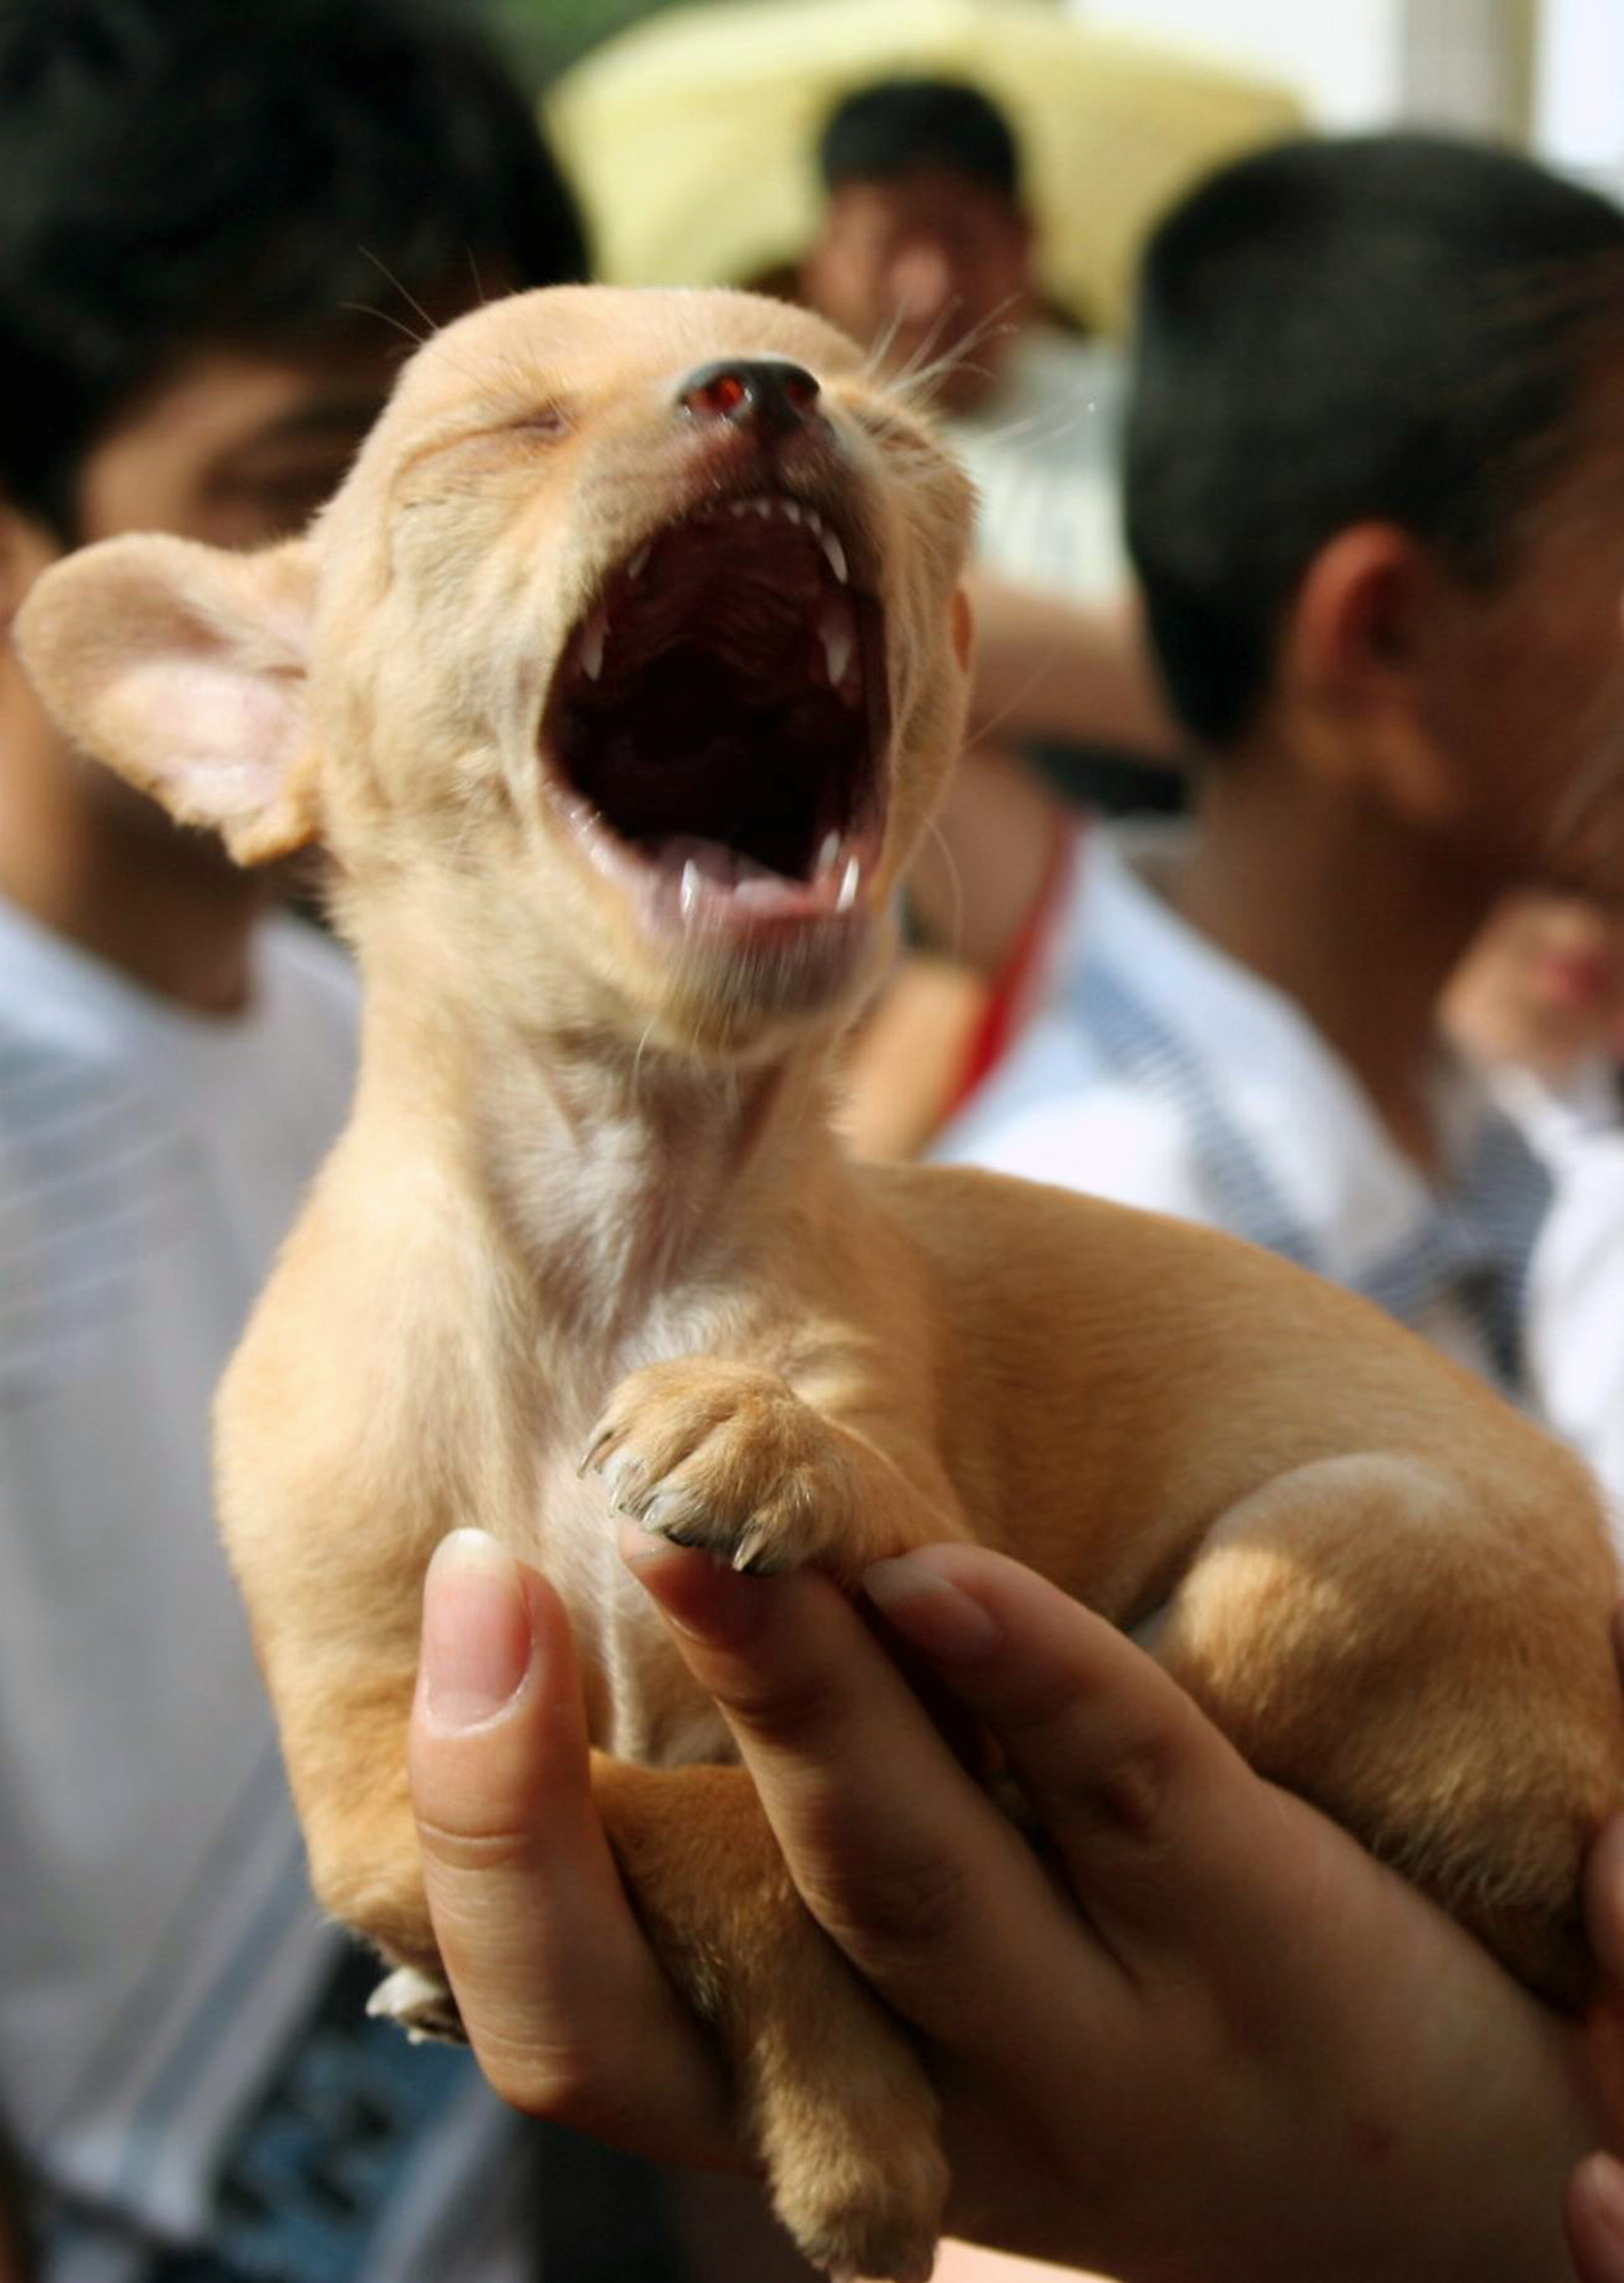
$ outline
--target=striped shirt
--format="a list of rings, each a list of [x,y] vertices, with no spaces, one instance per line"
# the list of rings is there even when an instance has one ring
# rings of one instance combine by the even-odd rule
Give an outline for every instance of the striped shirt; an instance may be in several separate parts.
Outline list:
[[[1534,1399],[1527,1346],[1536,1250],[1553,1198],[1553,1175],[1475,1078],[1440,1052],[1433,1100],[1446,1172],[1433,1180],[1397,1149],[1359,1084],[1292,1001],[1196,933],[1147,885],[1142,869],[1175,850],[1182,826],[1096,828],[1080,836],[1069,877],[1061,886],[1036,1005],[1002,1061],[939,1140],[934,1155],[1078,1188],[1229,1230],[1363,1294],[1519,1399]]]

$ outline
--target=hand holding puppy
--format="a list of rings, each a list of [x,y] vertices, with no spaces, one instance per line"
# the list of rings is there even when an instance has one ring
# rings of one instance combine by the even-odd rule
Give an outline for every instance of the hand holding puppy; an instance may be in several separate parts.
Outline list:
[[[1300,1801],[1259,1780],[1158,1667],[1098,1619],[1010,1561],[972,1547],[930,1548],[872,1572],[869,1600],[937,1684],[992,1730],[1051,1840],[1058,1885],[956,1764],[911,1690],[847,1603],[818,1576],[748,1578],[629,1535],[628,1550],[690,1668],[727,1716],[805,1901],[851,1960],[927,2042],[943,2092],[954,2229],[1018,2251],[1131,2277],[1444,2279],[1562,2277],[1562,2179],[1600,2132],[1578,2030],[1550,2015],[1435,1908]],[[481,1539],[461,1533],[431,1569],[411,1764],[436,1931],[474,2045],[497,2088],[521,2105],[676,2160],[745,2165],[713,2047],[675,1999],[638,1934],[592,1810],[573,1652],[560,1605],[543,1582]],[[1623,1948],[1624,1831],[1598,1848],[1590,1916],[1604,1958]],[[1574,2240],[1587,2283],[1612,2283],[1598,2186],[1588,2165],[1573,2182]]]

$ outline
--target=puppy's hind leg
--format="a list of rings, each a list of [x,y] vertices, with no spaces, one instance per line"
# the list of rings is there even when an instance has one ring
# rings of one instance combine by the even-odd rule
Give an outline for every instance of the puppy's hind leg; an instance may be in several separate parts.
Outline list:
[[[1613,1590],[1604,1543],[1565,1513],[1511,1510],[1512,1494],[1487,1469],[1474,1475],[1403,1457],[1370,1453],[1316,1462],[1282,1477],[1223,1516],[1170,1601],[1153,1651],[1263,1774],[1315,1802],[1463,1921],[1520,1978],[1557,2003],[1579,2003],[1592,1976],[1578,1905],[1582,1851],[1624,1785],[1624,1733],[1606,1632]]]
[[[393,2018],[412,2037],[457,2038],[461,2033],[456,2006],[442,1973],[427,1905],[418,1836],[407,1776],[406,1736],[416,1674],[410,1664],[373,1669],[355,1656],[298,1664],[298,1680],[278,1689],[275,1656],[264,1660],[277,1710],[284,1753],[306,1843],[312,1886],[324,1910],[373,1944],[394,1972],[382,1978],[368,2010]]]
[[[735,2073],[745,2123],[766,2164],[775,2208],[803,2254],[832,2275],[924,2283],[933,2267],[949,2182],[937,2134],[937,2100],[917,2058],[895,2022],[863,1987],[800,1902],[748,1776],[736,1766],[652,1771],[594,1757],[594,1794],[619,1864],[656,1953],[690,2002],[717,2028]]]

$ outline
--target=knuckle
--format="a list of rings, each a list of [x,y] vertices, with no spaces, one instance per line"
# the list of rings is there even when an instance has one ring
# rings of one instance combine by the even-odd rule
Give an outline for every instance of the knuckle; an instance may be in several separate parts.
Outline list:
[[[839,1699],[832,1687],[816,1674],[758,1673],[742,1670],[729,1676],[721,1700],[730,1718],[767,1744],[792,1755],[825,1749],[840,1720]]]
[[[1146,1728],[1120,1741],[1074,1789],[1067,1807],[1102,1832],[1143,1846],[1157,1843],[1171,1827],[1170,1803],[1178,1787],[1183,1757],[1175,1739],[1160,1728]]]
[[[591,2131],[609,2115],[613,2107],[590,2053],[568,2045],[542,2045],[491,2030],[476,2036],[475,2048],[482,2074],[501,2100],[526,2114],[583,2131]]]
[[[848,1866],[831,1865],[802,1881],[803,1897],[814,1916],[838,1942],[848,1943],[865,1956],[891,1952],[917,1952],[948,1938],[963,1922],[969,1902],[969,1880],[962,1865],[931,1848]]]
[[[513,1827],[457,1827],[419,1815],[417,1825],[424,1858],[433,1866],[461,1874],[496,1875],[527,1873],[535,1866],[536,1851],[534,1834]]]

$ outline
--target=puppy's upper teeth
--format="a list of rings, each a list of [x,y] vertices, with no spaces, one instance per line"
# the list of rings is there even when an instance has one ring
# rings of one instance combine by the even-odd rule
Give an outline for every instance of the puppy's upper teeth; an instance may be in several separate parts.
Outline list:
[[[637,550],[630,559],[627,567],[627,574],[629,580],[635,580],[640,578],[648,563],[651,551],[650,546],[646,544]]]
[[[841,838],[839,832],[832,830],[825,837],[820,846],[816,861],[816,871],[821,874],[830,871],[839,859],[841,845]]]
[[[840,583],[845,584],[847,579],[847,565],[844,549],[839,538],[833,532],[825,528],[820,528],[817,534],[822,549],[834,576]]]
[[[802,520],[802,511],[798,503],[791,500],[782,502],[782,512],[793,523],[800,525]]]
[[[842,914],[848,911],[855,903],[860,884],[861,870],[859,859],[855,855],[848,861],[836,900],[836,911]]]
[[[596,682],[601,674],[608,626],[606,612],[599,608],[589,621],[583,634],[581,652],[581,664],[588,678]]]

